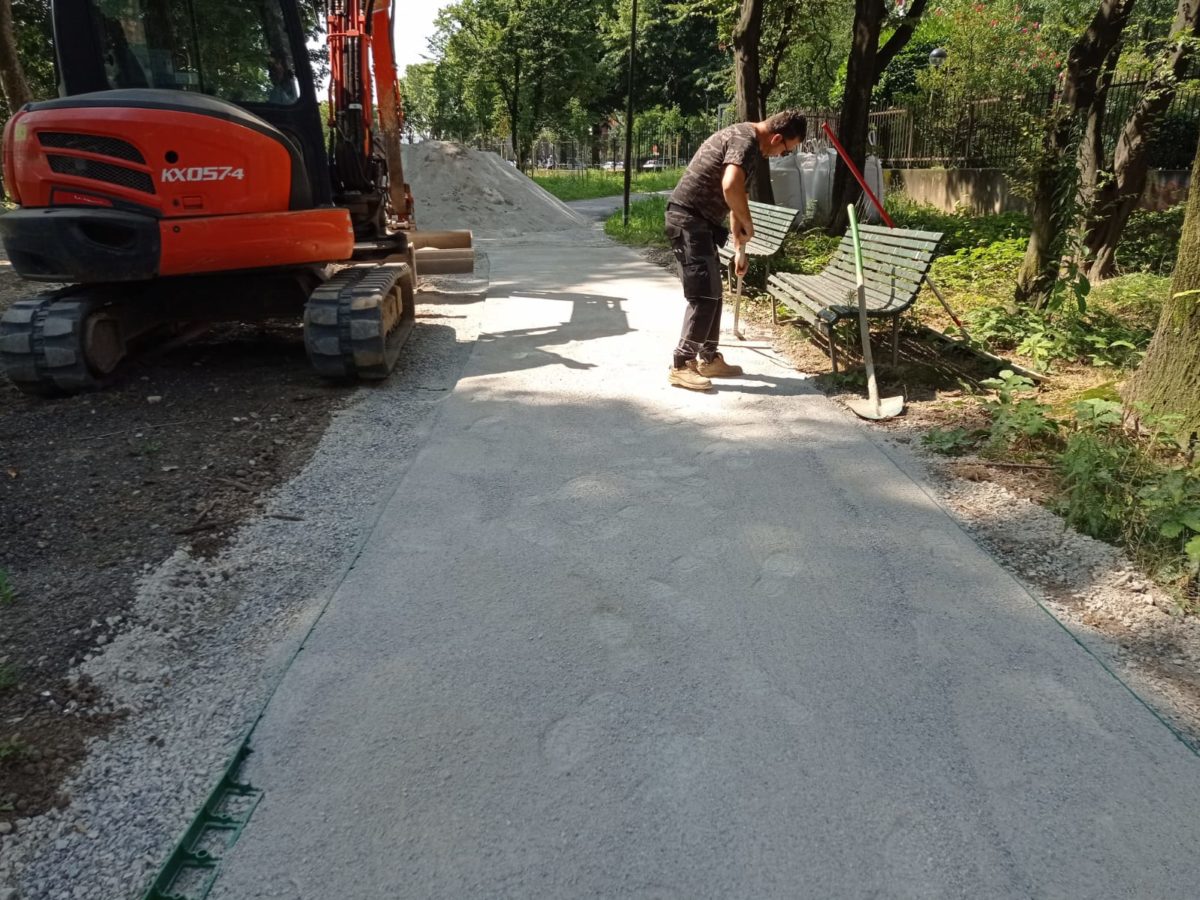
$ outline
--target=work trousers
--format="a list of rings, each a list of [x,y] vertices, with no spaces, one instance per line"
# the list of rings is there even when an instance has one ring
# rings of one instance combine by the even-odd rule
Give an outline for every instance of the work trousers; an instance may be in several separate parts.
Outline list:
[[[728,238],[728,231],[685,208],[669,203],[665,219],[665,231],[674,253],[688,307],[685,312],[681,338],[674,352],[674,365],[679,368],[698,356],[705,360],[712,360],[717,352],[721,318],[723,293],[717,249]]]

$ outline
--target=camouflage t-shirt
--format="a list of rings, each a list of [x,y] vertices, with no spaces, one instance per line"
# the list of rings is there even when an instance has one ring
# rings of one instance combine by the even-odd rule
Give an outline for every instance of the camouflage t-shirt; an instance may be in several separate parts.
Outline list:
[[[715,133],[700,146],[670,198],[672,203],[689,208],[715,225],[721,225],[729,211],[723,195],[722,184],[725,167],[732,164],[741,166],[748,182],[762,157],[753,124],[741,123],[730,126]]]

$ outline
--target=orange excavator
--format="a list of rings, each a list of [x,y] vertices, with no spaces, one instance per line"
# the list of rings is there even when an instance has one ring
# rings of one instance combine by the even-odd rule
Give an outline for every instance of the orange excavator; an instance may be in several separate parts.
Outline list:
[[[29,394],[67,394],[101,386],[128,357],[157,342],[183,339],[215,322],[302,318],[307,355],[318,374],[333,379],[381,379],[392,370],[413,324],[415,275],[471,271],[475,262],[470,231],[422,232],[414,227],[413,199],[403,176],[401,145],[403,118],[392,38],[394,0],[153,0],[53,0],[52,10],[61,97],[27,105],[14,114],[3,131],[4,184],[18,208],[0,216],[0,237],[14,269],[26,279],[70,285],[14,303],[0,319],[0,362],[9,379]],[[329,86],[324,116],[316,91],[327,77]]]

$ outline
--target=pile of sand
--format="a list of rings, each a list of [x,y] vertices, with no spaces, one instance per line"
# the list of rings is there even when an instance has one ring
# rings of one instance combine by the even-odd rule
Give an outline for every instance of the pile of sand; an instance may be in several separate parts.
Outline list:
[[[587,228],[587,221],[494,153],[468,149],[454,143],[426,141],[419,144],[404,146],[404,173],[414,196],[416,226],[420,229],[470,229],[480,237],[510,237],[539,232],[554,232],[569,228]]]

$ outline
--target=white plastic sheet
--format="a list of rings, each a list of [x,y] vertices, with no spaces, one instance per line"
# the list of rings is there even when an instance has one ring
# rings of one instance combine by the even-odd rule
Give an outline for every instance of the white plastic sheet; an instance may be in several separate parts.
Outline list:
[[[884,191],[883,171],[880,159],[873,155],[867,157],[865,161],[862,174],[867,185],[878,200],[882,204],[885,198]],[[882,218],[874,205],[864,192],[858,206],[861,218],[870,223],[877,224],[882,222]]]
[[[829,222],[832,212],[832,192],[834,167],[836,163],[836,150],[830,149],[800,154],[797,160],[801,175],[801,180],[807,206],[805,217],[819,223]]]
[[[802,214],[805,209],[805,195],[800,172],[795,156],[769,158],[771,181],[775,204],[800,210]]]

